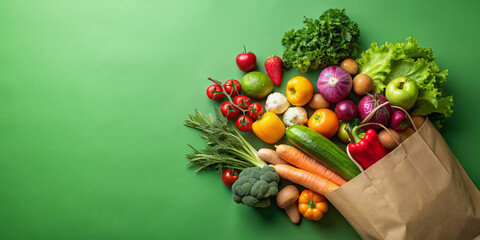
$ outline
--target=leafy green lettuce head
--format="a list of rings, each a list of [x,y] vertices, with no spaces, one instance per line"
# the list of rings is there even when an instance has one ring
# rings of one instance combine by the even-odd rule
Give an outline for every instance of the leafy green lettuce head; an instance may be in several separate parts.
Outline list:
[[[403,43],[386,43],[378,48],[377,43],[372,43],[369,49],[363,52],[357,62],[359,66],[359,73],[363,73],[369,76],[373,79],[375,92],[379,93],[383,93],[388,83],[398,77],[404,76],[416,81],[420,91],[416,102],[411,111],[411,115],[419,115],[423,116],[430,115],[435,116],[435,123],[439,128],[441,119],[452,116],[453,97],[445,95],[444,87],[448,70],[441,71],[435,62],[435,57],[431,48],[422,48],[418,47],[418,41],[410,37]]]
[[[322,14],[319,19],[305,18],[304,21],[305,27],[297,30],[292,29],[284,34],[280,43],[286,47],[282,58],[285,68],[293,67],[304,74],[310,69],[317,70],[333,65],[338,65],[340,61],[350,57],[356,56],[359,48],[358,42],[360,33],[357,23],[351,21],[346,14],[344,9],[329,9]]]

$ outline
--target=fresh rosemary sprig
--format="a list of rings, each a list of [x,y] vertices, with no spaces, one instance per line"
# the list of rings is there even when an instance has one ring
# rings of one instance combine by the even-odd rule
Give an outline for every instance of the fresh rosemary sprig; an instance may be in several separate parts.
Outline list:
[[[206,140],[207,145],[206,149],[198,150],[189,145],[193,149],[192,153],[186,155],[190,162],[199,166],[198,171],[208,168],[214,168],[220,171],[226,168],[242,170],[248,167],[256,166],[261,167],[268,165],[264,161],[260,159],[255,148],[248,143],[243,136],[230,125],[225,117],[221,116],[215,108],[215,117],[211,114],[206,115],[202,114],[199,110],[195,110],[195,114],[189,114],[189,118],[186,119],[184,125],[188,127],[198,129],[206,134],[201,137]]]

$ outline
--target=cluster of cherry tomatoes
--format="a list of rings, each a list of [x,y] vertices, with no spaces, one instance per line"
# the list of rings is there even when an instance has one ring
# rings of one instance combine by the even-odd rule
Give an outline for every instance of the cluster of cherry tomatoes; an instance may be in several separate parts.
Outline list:
[[[220,100],[227,96],[228,100],[222,103],[220,110],[223,116],[229,119],[236,119],[236,126],[239,130],[243,132],[247,132],[251,130],[253,122],[264,114],[264,109],[261,104],[256,102],[252,102],[250,98],[244,95],[240,94],[241,89],[241,85],[237,80],[233,79],[228,80],[223,84],[215,80],[211,79],[215,83],[209,86],[206,92],[208,97],[212,100]]]

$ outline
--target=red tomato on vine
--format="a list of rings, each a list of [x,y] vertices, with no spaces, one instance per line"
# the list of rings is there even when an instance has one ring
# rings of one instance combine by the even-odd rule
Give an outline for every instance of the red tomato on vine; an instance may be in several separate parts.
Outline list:
[[[232,105],[229,101],[226,101],[221,105],[220,110],[223,116],[227,117],[228,119],[232,119],[238,116],[240,112],[237,108]]]
[[[226,92],[226,93],[232,97],[234,97],[240,94],[241,89],[241,85],[240,84],[237,80],[233,79],[229,79],[231,80],[227,80],[223,85]]]
[[[207,97],[211,99],[212,100],[219,100],[223,98],[224,96],[224,92],[223,94],[222,88],[220,85],[216,84],[213,84],[209,86],[206,91],[207,95]]]
[[[237,118],[236,125],[239,130],[243,132],[247,132],[251,130],[252,129],[253,119],[246,115],[242,115]]]

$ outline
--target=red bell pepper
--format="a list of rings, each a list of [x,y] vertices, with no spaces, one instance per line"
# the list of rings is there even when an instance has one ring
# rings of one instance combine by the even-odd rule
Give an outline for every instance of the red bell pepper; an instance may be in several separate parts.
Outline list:
[[[365,136],[361,140],[356,133],[356,126],[351,132],[350,136],[353,143],[348,144],[348,149],[357,162],[362,166],[365,170],[382,158],[387,155],[387,152],[379,140],[376,132],[372,129],[367,130]]]

